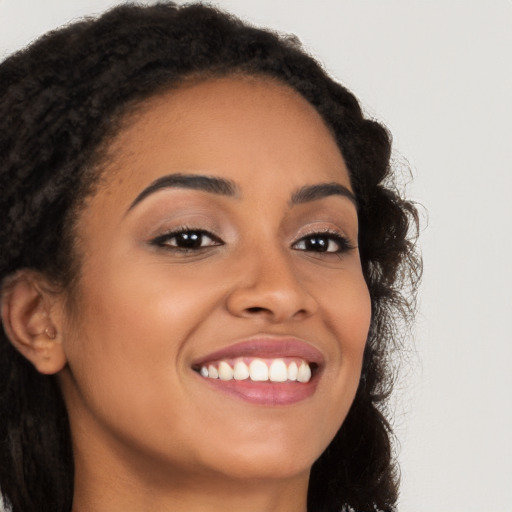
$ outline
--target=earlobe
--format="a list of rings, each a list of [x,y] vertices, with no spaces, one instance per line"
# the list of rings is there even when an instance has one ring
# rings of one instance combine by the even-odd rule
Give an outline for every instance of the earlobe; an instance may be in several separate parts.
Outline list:
[[[59,334],[58,318],[55,318],[55,305],[57,298],[44,284],[45,280],[40,274],[27,270],[19,272],[10,278],[4,287],[2,295],[2,320],[5,332],[13,345],[23,356],[29,360],[40,373],[47,374],[54,374],[60,371],[66,364],[66,359]]]

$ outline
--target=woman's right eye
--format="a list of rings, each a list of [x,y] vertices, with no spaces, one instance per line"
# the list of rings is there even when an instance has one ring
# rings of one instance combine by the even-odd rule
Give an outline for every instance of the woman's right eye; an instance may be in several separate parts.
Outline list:
[[[210,247],[222,245],[224,244],[218,237],[207,231],[200,229],[181,228],[178,230],[165,233],[152,240],[151,244],[161,247],[183,252],[196,251]]]

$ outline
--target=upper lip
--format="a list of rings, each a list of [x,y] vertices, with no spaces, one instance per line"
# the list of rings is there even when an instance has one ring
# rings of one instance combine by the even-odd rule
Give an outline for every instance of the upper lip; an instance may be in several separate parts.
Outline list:
[[[208,362],[225,359],[233,359],[239,357],[275,358],[282,357],[294,357],[303,359],[307,362],[320,366],[324,364],[324,356],[319,350],[310,344],[295,337],[289,336],[280,336],[280,337],[260,335],[243,340],[208,354],[193,362],[193,366],[200,366]]]

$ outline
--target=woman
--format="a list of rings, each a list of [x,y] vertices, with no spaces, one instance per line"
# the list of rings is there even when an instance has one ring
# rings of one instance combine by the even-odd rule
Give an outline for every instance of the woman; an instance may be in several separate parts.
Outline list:
[[[394,328],[397,315],[407,316],[410,304],[400,292],[406,284],[415,286],[419,265],[408,235],[410,221],[417,222],[414,207],[388,186],[390,142],[384,127],[363,118],[355,96],[329,78],[295,40],[256,29],[210,7],[164,4],[151,7],[124,6],[45,36],[28,49],[5,60],[0,69],[2,241],[1,274],[3,283],[1,365],[1,488],[13,511],[218,510],[271,511],[392,510],[397,500],[397,474],[390,443],[391,429],[383,414],[392,379],[389,354],[397,335]]]

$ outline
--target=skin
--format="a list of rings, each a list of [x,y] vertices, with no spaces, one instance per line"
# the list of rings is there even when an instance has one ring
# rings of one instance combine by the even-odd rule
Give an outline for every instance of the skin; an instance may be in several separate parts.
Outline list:
[[[370,318],[370,300],[361,269],[357,243],[358,225],[356,207],[349,198],[336,194],[291,206],[291,195],[303,186],[335,182],[351,190],[347,168],[332,136],[315,109],[292,89],[270,80],[230,77],[191,84],[148,100],[126,122],[112,144],[102,182],[81,213],[76,228],[81,271],[71,305],[64,293],[48,311],[64,361],[58,375],[70,417],[76,465],[74,510],[79,512],[182,510],[206,511],[231,510],[284,512],[306,510],[307,483],[311,467],[341,426],[356,393]],[[285,407],[254,404],[215,390],[191,368],[193,361],[236,342],[261,335],[277,339],[293,335],[321,351],[325,361],[314,395]],[[233,197],[181,187],[162,188],[130,206],[142,191],[158,178],[175,173],[220,177],[237,185]],[[203,237],[201,249],[185,251],[175,247],[176,239],[169,236],[164,245],[156,245],[155,238],[184,226],[211,232],[214,238]],[[320,231],[330,251],[304,250],[304,242]],[[353,247],[342,251],[335,234],[347,238]]]

